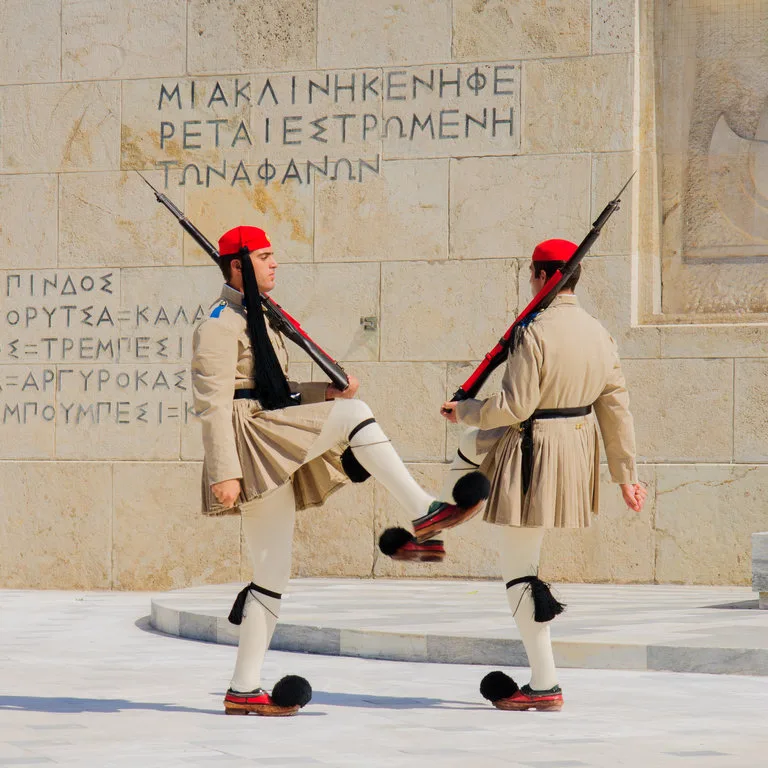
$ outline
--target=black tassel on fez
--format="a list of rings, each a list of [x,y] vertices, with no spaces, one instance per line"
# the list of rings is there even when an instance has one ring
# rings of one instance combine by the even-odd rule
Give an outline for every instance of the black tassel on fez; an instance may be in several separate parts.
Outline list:
[[[534,618],[536,622],[543,623],[549,622],[565,611],[566,605],[558,601],[552,594],[549,584],[543,581],[536,576],[526,576],[511,580],[506,585],[507,589],[521,583],[525,583],[529,586],[534,607]]]

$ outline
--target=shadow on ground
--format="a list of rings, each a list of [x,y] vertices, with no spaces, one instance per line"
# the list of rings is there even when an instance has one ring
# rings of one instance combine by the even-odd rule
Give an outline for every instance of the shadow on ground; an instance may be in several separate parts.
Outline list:
[[[322,705],[358,708],[407,709],[427,709],[431,708],[472,710],[488,708],[479,703],[454,700],[445,700],[437,698],[411,697],[397,697],[360,693],[352,694],[348,693],[315,691],[313,695],[312,703]]]
[[[719,609],[727,609],[750,610],[759,609],[759,599],[751,600],[705,606],[706,608]]]
[[[0,696],[0,710],[12,710],[67,714],[78,713],[116,713],[128,710],[152,710],[160,712],[170,712],[209,714],[222,714],[222,710],[197,709],[173,704],[167,704],[156,702],[136,702],[123,699],[109,699],[54,697],[20,696]]]

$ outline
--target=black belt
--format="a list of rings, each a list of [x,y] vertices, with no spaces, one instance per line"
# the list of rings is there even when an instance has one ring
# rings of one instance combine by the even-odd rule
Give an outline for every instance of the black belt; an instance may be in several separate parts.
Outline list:
[[[526,494],[529,488],[532,475],[533,463],[533,422],[542,419],[571,418],[585,416],[592,412],[592,405],[578,407],[554,409],[538,409],[528,419],[521,423],[522,439],[521,445],[522,455],[522,486],[523,494]]]
[[[233,399],[258,399],[258,394],[257,390],[253,389],[234,389]]]
[[[259,400],[259,395],[257,389],[238,389],[234,390],[233,397],[234,400],[241,399]],[[301,393],[294,393],[289,396],[293,402],[289,405],[297,405],[301,404]]]

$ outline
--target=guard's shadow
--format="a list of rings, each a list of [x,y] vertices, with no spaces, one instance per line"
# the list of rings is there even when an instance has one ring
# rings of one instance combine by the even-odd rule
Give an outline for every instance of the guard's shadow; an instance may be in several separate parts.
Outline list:
[[[386,696],[362,693],[355,694],[338,692],[313,691],[312,704],[356,708],[407,709],[429,709],[433,708],[471,710],[488,708],[480,703],[424,697],[408,697]]]
[[[124,699],[108,699],[61,697],[18,696],[0,696],[0,710],[67,714],[94,713],[113,714],[129,710],[148,710],[163,713],[176,713],[218,715],[224,715],[223,709],[201,709],[172,704],[132,701]],[[318,716],[324,714],[313,709],[312,705],[354,708],[359,709],[373,708],[380,709],[429,709],[434,708],[471,710],[488,708],[471,702],[433,698],[385,696],[361,693],[357,694],[334,692],[315,691],[309,709],[301,714]]]
[[[150,710],[167,713],[223,714],[223,710],[198,709],[178,705],[153,702],[138,702],[121,699],[109,699],[54,697],[20,696],[0,696],[0,710],[11,710],[66,714],[81,713],[116,713],[128,710]]]
[[[754,599],[752,600],[741,601],[705,606],[706,608],[719,609],[750,610],[754,610],[759,609],[759,599]]]

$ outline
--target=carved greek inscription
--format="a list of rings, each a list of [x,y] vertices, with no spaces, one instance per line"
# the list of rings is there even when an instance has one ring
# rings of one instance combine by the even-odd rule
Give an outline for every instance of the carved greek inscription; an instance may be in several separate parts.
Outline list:
[[[383,149],[386,157],[436,157],[512,153],[519,151],[520,66],[513,61],[384,69],[147,81],[147,85],[128,85],[124,97],[124,167],[164,168],[166,185],[205,187],[225,185],[311,184],[316,167],[327,162],[340,170],[328,174],[328,180],[359,183],[378,172]]]
[[[190,340],[193,328],[205,315],[206,309],[197,302],[177,303],[120,305],[115,289],[115,275],[110,271],[73,270],[32,272],[24,271],[0,273],[0,294],[2,301],[0,312],[0,363],[69,363],[94,361],[120,363],[135,361],[159,362],[188,359],[191,353]]]
[[[0,366],[0,426],[25,426],[49,423],[65,427],[83,424],[135,424],[160,425],[173,422],[187,424],[195,417],[190,390],[190,372],[186,366],[150,367],[111,366],[107,367],[59,366],[46,367]]]

